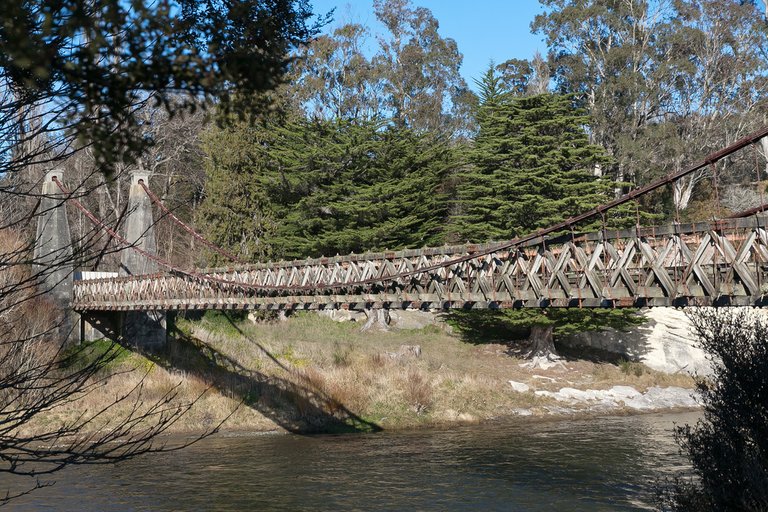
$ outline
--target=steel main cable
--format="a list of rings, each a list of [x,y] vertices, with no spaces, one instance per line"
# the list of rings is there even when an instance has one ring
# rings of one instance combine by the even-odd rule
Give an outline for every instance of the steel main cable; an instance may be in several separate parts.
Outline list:
[[[139,179],[138,183],[144,190],[149,197],[151,201],[155,204],[178,225],[199,241],[211,249],[236,263],[244,265],[247,263],[236,256],[219,247],[205,238],[177,217],[169,208],[165,206],[157,195],[153,193],[145,183],[143,179]]]
[[[494,245],[485,249],[429,266],[384,277],[347,282],[326,283],[321,285],[299,286],[252,285],[244,282],[232,281],[181,269],[128,243],[129,247],[147,256],[173,271],[196,278],[256,290],[287,291],[314,291],[382,283],[430,272],[475,259],[502,250],[513,248],[562,230],[610,210],[675,181],[687,175],[702,169],[741,149],[757,142],[768,134],[768,126],[761,130],[753,133],[717,152],[710,154],[697,164],[689,168],[676,173],[672,173],[661,179],[634,190],[618,198],[556,224],[524,236]],[[54,180],[61,189],[65,190],[54,176]],[[92,221],[103,224],[93,216]],[[80,204],[81,210],[86,208]]]
[[[108,233],[115,240],[125,247],[133,250],[173,272],[200,280],[212,281],[233,286],[257,289],[271,289],[275,287],[263,286],[256,286],[237,281],[233,281],[206,275],[193,271],[182,269],[161,258],[146,251],[127,240],[116,232],[97,217],[89,210],[65,188],[55,175],[52,180],[64,194],[70,196],[66,199],[71,201],[78,209],[82,211],[91,222]],[[136,276],[129,276],[122,279],[135,279]]]

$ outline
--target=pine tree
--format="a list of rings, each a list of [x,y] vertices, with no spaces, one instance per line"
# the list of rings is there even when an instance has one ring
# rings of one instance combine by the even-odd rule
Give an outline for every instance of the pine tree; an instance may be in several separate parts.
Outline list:
[[[455,239],[479,242],[508,239],[527,234],[583,212],[607,200],[611,184],[594,176],[594,166],[607,162],[608,158],[600,147],[589,144],[585,129],[588,119],[576,105],[573,97],[548,93],[526,97],[514,97],[499,91],[492,72],[481,81],[481,103],[478,113],[479,132],[470,156],[471,163],[459,177],[452,231]]]
[[[211,240],[253,261],[266,258],[288,259],[440,244],[448,215],[449,200],[444,183],[454,164],[454,150],[441,139],[406,128],[386,126],[381,122],[333,120],[287,120],[283,118],[270,120],[260,125],[244,124],[229,130],[213,129],[206,139],[205,149],[208,155],[206,197],[198,212],[198,221]]]
[[[268,171],[269,156],[267,151],[274,139],[273,133],[266,121],[261,123],[239,122],[224,128],[213,127],[203,137],[203,149],[207,156],[205,163],[206,181],[203,200],[196,212],[196,223],[207,239],[238,256],[242,260],[254,262],[261,261],[270,256],[272,251],[268,238],[276,229],[275,215],[261,178]],[[218,254],[206,251],[207,264],[231,263]]]
[[[282,257],[303,257],[421,246],[439,243],[448,213],[448,199],[442,183],[453,164],[453,151],[440,139],[405,128],[386,127],[380,122],[338,120],[334,121],[298,121],[279,131],[278,139],[270,151],[276,170],[267,187],[281,221],[272,244]]]
[[[585,129],[589,120],[572,96],[547,93],[529,96],[515,96],[513,91],[507,91],[492,66],[480,81],[480,103],[477,113],[479,129],[469,156],[470,164],[459,174],[453,215],[448,236],[456,241],[482,242],[511,239],[545,228],[586,211],[610,199],[612,184],[595,176],[594,167],[607,163],[609,159],[601,147],[590,144]],[[626,325],[630,323],[623,312],[612,311],[586,312],[580,310],[530,309],[454,316],[461,330],[471,329],[473,325],[498,324],[512,330],[529,328],[531,343],[530,356],[543,356],[552,360],[554,353],[553,334],[584,330],[596,325]],[[583,231],[593,229],[601,223],[599,219],[590,225],[575,226]]]

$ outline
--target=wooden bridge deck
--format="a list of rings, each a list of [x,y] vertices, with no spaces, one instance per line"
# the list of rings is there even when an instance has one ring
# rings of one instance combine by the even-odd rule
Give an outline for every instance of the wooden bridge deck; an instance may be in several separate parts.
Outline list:
[[[521,247],[501,248],[506,244],[461,245],[382,253],[371,253],[228,268],[196,270],[191,272],[75,281],[73,307],[78,311],[222,309],[358,309],[376,307],[411,309],[554,307],[625,307],[707,305],[768,305],[768,216],[763,214],[745,218],[693,224],[678,224],[616,232],[598,232],[534,240]]]

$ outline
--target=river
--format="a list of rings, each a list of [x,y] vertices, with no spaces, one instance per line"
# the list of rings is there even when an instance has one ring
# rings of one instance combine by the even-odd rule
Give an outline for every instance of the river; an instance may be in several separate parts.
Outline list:
[[[485,511],[606,511],[650,509],[655,478],[686,467],[670,434],[674,423],[695,423],[697,413],[684,413],[551,421],[510,420],[479,425],[406,432],[387,432],[372,434],[303,436],[293,435],[217,435],[182,451],[145,456],[113,466],[85,466],[70,468],[56,475],[56,484],[12,502],[11,509],[24,511],[41,510],[168,511],[191,510],[241,511],[250,510],[311,511],[362,510]]]

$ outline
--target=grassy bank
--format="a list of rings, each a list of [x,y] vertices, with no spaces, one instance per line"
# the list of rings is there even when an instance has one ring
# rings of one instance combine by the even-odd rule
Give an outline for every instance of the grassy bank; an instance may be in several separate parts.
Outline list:
[[[607,389],[615,385],[629,385],[642,392],[652,386],[693,386],[690,376],[658,373],[639,364],[623,361],[603,362],[593,354],[570,354],[559,367],[546,370],[524,368],[525,361],[511,355],[508,346],[501,344],[471,344],[435,325],[417,330],[361,333],[357,322],[338,323],[315,315],[297,315],[285,321],[254,323],[215,313],[194,321],[178,319],[176,334],[162,353],[142,354],[125,350],[104,372],[117,372],[97,389],[65,409],[51,411],[39,420],[49,424],[73,418],[85,411],[97,410],[119,396],[141,393],[141,400],[151,402],[173,394],[173,403],[193,403],[192,407],[172,428],[178,432],[194,432],[213,427],[227,417],[224,429],[237,430],[310,432],[315,431],[369,431],[408,428],[454,422],[476,422],[509,415],[524,409],[530,415],[549,415],[558,407],[551,397],[536,396],[534,390],[556,391],[565,386],[580,389]],[[130,399],[103,416],[103,422],[114,421],[132,405]],[[515,392],[509,380],[529,384],[531,391]]]

